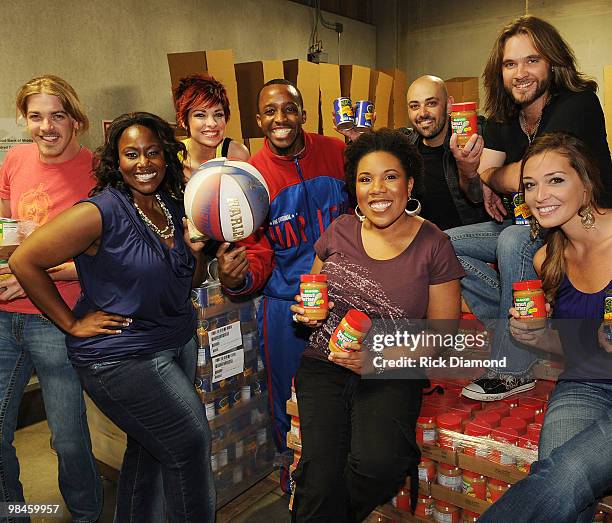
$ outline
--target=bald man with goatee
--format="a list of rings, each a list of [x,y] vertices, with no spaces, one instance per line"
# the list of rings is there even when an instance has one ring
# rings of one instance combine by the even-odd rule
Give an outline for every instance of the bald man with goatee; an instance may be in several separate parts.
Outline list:
[[[482,222],[488,220],[482,204],[482,191],[480,179],[466,175],[473,173],[480,160],[483,148],[482,136],[474,135],[462,150],[456,147],[456,136],[452,135],[449,116],[453,99],[449,96],[444,81],[435,76],[426,75],[417,79],[410,85],[407,98],[409,117],[413,128],[402,130],[411,138],[423,157],[425,172],[425,194],[421,216],[436,224],[442,230],[454,227]]]

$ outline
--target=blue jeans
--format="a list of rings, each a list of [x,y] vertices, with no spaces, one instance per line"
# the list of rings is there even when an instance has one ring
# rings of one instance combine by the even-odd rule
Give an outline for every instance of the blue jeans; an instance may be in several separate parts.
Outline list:
[[[60,490],[74,521],[97,521],[102,508],[102,488],[92,451],[82,390],[77,376],[68,358],[65,343],[65,335],[44,317],[36,314],[11,313],[0,311],[0,431],[1,435],[0,460],[0,501],[5,502],[24,501],[23,490],[19,478],[19,465],[13,445],[19,407],[24,390],[35,368],[41,386],[48,423],[52,436],[52,442],[58,456]]]
[[[512,342],[508,329],[508,310],[513,304],[512,282],[538,278],[533,267],[533,256],[542,243],[541,239],[531,240],[529,227],[521,225],[512,225],[511,221],[507,220],[500,224],[492,221],[454,228],[446,231],[450,238],[456,253],[467,275],[461,281],[463,297],[476,317],[486,325],[490,325],[491,320],[495,320],[495,328],[492,344],[491,359],[507,358],[507,366],[503,373],[520,374],[530,369],[537,359],[536,355]],[[488,263],[498,264],[498,272],[491,268]]]
[[[211,434],[202,404],[194,388],[194,383],[197,350],[195,340],[191,340],[188,344],[158,352],[145,357],[99,363],[77,368],[83,387],[103,413],[127,434],[127,447],[120,473],[115,518],[116,523],[165,521],[160,501],[160,474],[163,481],[163,493],[167,518],[173,522],[213,522],[215,517],[215,490],[211,464]]]
[[[559,382],[549,401],[539,444],[539,460],[533,464],[529,476],[516,484],[480,518],[479,522],[547,523],[551,521],[558,523],[568,522],[591,523],[597,500],[612,491],[612,450],[610,436],[612,432],[612,384],[569,382]]]

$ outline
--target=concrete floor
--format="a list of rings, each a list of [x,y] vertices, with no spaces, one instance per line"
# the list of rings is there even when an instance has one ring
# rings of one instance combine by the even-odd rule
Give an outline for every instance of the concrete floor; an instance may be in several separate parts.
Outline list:
[[[18,430],[15,435],[15,445],[21,468],[21,481],[23,485],[26,502],[34,503],[60,504],[63,509],[63,517],[32,518],[32,523],[69,523],[71,519],[60,494],[57,479],[57,458],[50,448],[50,434],[47,423],[43,421]],[[289,523],[288,498],[277,487],[277,477],[273,475],[265,480],[266,485],[256,485],[220,510],[218,514],[218,522],[255,523]],[[113,481],[104,480],[104,508],[99,523],[111,523],[113,519],[116,485]]]

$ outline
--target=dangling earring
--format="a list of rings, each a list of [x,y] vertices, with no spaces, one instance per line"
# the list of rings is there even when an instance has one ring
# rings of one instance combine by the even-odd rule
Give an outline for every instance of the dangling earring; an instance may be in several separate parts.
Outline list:
[[[532,241],[534,241],[538,238],[540,231],[540,226],[538,221],[532,216],[530,219],[529,223],[530,229],[530,236]]]
[[[360,214],[360,210],[358,204],[355,208],[355,214],[359,221],[363,223],[365,221],[366,217],[362,214]]]
[[[409,210],[408,208],[405,209],[405,213],[409,216],[417,216],[420,214],[421,210],[421,204],[419,200],[410,196],[406,206],[412,202],[413,206],[415,201],[416,202],[416,206],[413,210]]]
[[[591,205],[589,204],[583,209],[578,213],[581,218],[581,223],[584,228],[588,230],[594,227],[595,221],[594,214],[593,216]]]

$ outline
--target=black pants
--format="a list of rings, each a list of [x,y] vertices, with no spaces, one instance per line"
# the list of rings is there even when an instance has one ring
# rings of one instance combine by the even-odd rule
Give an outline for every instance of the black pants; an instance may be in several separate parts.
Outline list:
[[[421,403],[422,382],[407,380],[384,380],[364,379],[341,366],[325,361],[304,357],[295,377],[302,437],[302,453],[299,465],[294,475],[296,486],[292,518],[293,522],[355,522],[364,520],[375,507],[389,501],[404,483],[407,475],[411,475],[417,485],[418,476],[417,469],[420,453],[415,440],[415,426]]]

